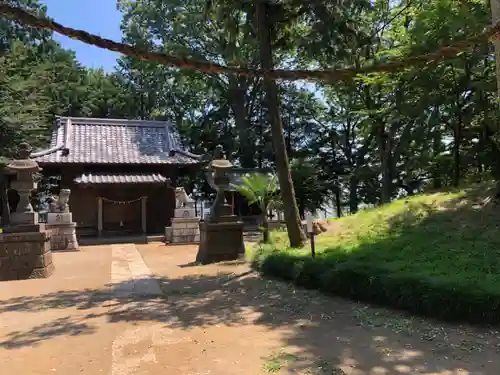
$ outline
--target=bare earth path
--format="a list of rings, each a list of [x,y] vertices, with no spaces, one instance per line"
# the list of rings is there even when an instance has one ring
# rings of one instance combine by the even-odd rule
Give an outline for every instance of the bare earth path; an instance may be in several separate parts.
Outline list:
[[[184,375],[256,375],[268,373],[289,374],[336,374],[369,375],[375,374],[480,375],[498,375],[500,366],[500,334],[492,330],[462,327],[449,327],[386,311],[323,296],[311,291],[299,290],[280,282],[264,280],[249,270],[247,265],[237,262],[199,267],[191,264],[195,257],[196,247],[167,247],[162,244],[136,245],[128,244],[85,248],[79,253],[55,253],[56,273],[49,279],[0,283],[0,374],[5,375],[66,374],[146,375],[161,374]]]

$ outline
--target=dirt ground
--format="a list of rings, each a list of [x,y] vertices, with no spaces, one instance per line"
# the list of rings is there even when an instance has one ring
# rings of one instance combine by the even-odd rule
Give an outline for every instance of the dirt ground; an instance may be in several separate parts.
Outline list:
[[[467,327],[453,327],[338,299],[329,298],[312,291],[301,290],[280,282],[262,279],[241,262],[236,262],[205,266],[193,266],[197,248],[190,246],[166,246],[160,242],[146,245],[106,246],[83,247],[79,253],[54,253],[56,271],[50,279],[7,282],[0,283],[0,374],[5,375],[74,374],[145,375],[161,374],[190,375],[326,374],[373,375],[419,374],[436,375],[498,375],[500,366],[500,333],[492,330]]]

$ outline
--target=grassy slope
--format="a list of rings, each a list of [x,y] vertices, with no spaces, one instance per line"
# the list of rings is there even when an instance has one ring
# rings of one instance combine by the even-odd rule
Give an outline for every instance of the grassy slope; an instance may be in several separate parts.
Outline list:
[[[371,288],[369,279],[356,293],[356,280],[351,280],[353,291],[344,293],[353,298],[369,299],[403,308],[417,304],[425,297],[425,288],[437,289],[443,293],[451,291],[469,292],[487,299],[490,294],[498,295],[500,302],[500,208],[490,198],[492,189],[487,184],[449,193],[440,193],[416,196],[333,221],[331,231],[318,236],[318,258],[304,270],[304,263],[298,268],[297,263],[310,262],[308,249],[298,251],[288,249],[283,234],[276,234],[277,244],[272,248],[262,249],[255,264],[265,272],[290,279],[296,278],[299,273],[310,272],[303,284],[328,290],[323,277],[314,274],[342,272],[347,278],[350,270],[359,270],[379,279],[372,287],[395,288],[400,293],[414,294],[410,285],[405,289],[401,280],[406,280],[410,283],[420,280],[420,296],[415,295],[415,300],[397,303],[398,296],[373,297],[369,291],[364,292],[361,288]],[[293,264],[291,271],[281,270],[278,264],[272,265],[273,261]],[[433,297],[435,304],[440,293]],[[340,275],[329,275],[332,280]],[[279,259],[275,256],[278,247]],[[397,289],[393,284],[399,282]]]

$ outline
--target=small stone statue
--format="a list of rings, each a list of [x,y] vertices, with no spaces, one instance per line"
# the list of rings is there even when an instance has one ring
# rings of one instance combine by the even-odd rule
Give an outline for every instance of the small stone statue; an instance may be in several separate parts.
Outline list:
[[[184,188],[182,187],[176,187],[175,191],[176,207],[176,208],[191,207],[194,205],[194,200],[188,196]]]
[[[51,201],[49,205],[49,211],[52,213],[66,213],[70,212],[69,210],[69,206],[68,204],[71,191],[70,189],[61,189],[59,195],[57,199],[53,196],[51,197]]]

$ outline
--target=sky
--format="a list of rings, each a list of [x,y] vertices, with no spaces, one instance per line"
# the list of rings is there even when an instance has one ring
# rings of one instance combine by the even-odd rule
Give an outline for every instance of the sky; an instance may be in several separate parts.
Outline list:
[[[87,31],[112,40],[121,41],[122,34],[120,30],[121,14],[116,8],[116,0],[41,0],[42,3],[47,6],[47,14],[56,21],[66,26]],[[54,33],[54,38],[61,43],[64,48],[74,50],[78,59],[82,65],[89,67],[97,68],[101,67],[106,71],[112,71],[114,67],[119,54],[92,46],[86,44]]]

